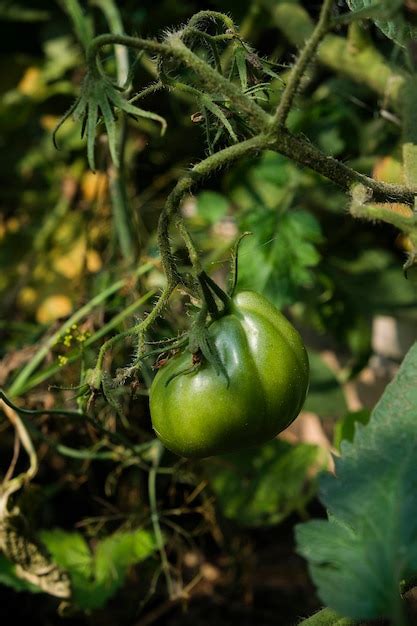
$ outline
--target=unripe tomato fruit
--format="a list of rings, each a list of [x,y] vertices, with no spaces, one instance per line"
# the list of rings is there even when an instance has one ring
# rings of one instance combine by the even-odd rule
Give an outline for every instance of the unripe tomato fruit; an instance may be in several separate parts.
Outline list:
[[[218,374],[209,362],[204,362],[192,373],[181,373],[192,365],[192,355],[185,351],[169,360],[158,372],[150,388],[150,412],[155,433],[167,448],[180,456],[201,458],[234,451],[266,442],[283,430],[296,418],[304,403],[309,381],[309,367],[307,354],[300,335],[285,317],[263,295],[250,291],[243,291],[234,296],[227,314],[210,324],[208,332],[228,375],[229,380]]]

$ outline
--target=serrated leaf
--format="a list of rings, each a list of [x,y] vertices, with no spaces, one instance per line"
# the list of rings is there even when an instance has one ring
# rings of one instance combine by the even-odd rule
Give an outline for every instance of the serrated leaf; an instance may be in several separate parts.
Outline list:
[[[320,463],[320,449],[315,446],[301,444],[294,446],[279,440],[273,440],[259,448],[222,456],[211,461],[206,467],[211,487],[216,495],[217,502],[224,516],[246,526],[255,526],[275,524],[281,521],[294,510],[302,510],[314,492],[314,488],[308,488],[307,472],[311,467]]]
[[[64,569],[70,574],[74,590],[75,599],[77,598],[78,590],[82,589],[86,583],[91,579],[93,572],[91,553],[88,545],[83,536],[79,533],[73,532],[68,532],[61,529],[54,529],[52,530],[44,530],[40,532],[41,539],[46,546],[58,565]]]
[[[401,612],[400,581],[412,578],[417,571],[417,343],[406,357],[395,380],[389,385],[373,412],[369,424],[365,427],[358,425],[353,443],[345,441],[341,444],[342,457],[336,461],[336,476],[324,475],[320,482],[321,499],[329,511],[329,521],[319,520],[297,526],[296,533],[299,552],[308,559],[311,573],[321,598],[330,608],[352,619],[372,619],[381,617],[398,620]]]
[[[296,300],[299,288],[308,286],[315,280],[311,270],[321,259],[317,247],[321,239],[320,225],[312,215],[303,210],[293,210],[280,213],[260,207],[257,211],[250,211],[241,221],[239,225],[242,231],[250,231],[254,236],[244,242],[239,258],[239,289],[255,289],[262,292],[279,308],[292,304]]]
[[[93,554],[81,533],[69,533],[59,529],[49,531],[42,531],[41,536],[43,541],[48,548],[56,562],[70,574],[73,587],[73,599],[77,606],[83,609],[92,609],[101,607],[123,584],[129,567],[146,559],[154,552],[156,545],[153,535],[147,531],[141,529],[134,531],[126,532],[120,531],[104,539],[98,543]]]
[[[156,547],[155,541],[152,535],[145,530],[130,532],[119,532],[101,541],[97,547],[94,560],[96,580],[105,586],[107,593],[114,591],[121,586],[124,580],[127,568],[146,559],[155,551]]]

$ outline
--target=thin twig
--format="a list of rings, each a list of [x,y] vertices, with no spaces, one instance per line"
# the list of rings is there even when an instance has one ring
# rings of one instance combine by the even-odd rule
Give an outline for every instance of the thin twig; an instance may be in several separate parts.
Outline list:
[[[0,397],[0,407],[14,428],[19,439],[29,458],[29,467],[26,471],[11,479],[4,480],[0,488],[0,520],[7,514],[8,500],[10,496],[21,488],[25,484],[31,481],[38,471],[38,462],[36,452],[27,430],[17,412],[7,404]]]
[[[290,110],[307,66],[311,61],[321,41],[329,30],[333,0],[324,0],[318,21],[311,36],[307,41],[298,58],[292,70],[283,93],[272,122],[273,127],[277,128],[285,125]]]
[[[175,597],[172,578],[170,572],[170,566],[165,549],[164,540],[159,521],[159,517],[157,505],[156,490],[156,483],[157,469],[159,465],[160,457],[162,452],[161,450],[157,450],[154,456],[153,463],[148,475],[148,491],[151,514],[151,519],[157,545],[161,559],[161,564],[167,586],[168,594],[171,601]]]

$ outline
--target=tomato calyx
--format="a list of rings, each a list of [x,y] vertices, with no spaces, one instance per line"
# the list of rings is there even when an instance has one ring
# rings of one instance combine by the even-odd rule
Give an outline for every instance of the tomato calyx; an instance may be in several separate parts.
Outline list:
[[[188,344],[187,349],[191,354],[191,362],[189,366],[175,373],[172,377],[168,378],[165,384],[166,386],[175,378],[181,375],[191,374],[199,369],[204,362],[208,362],[217,374],[224,377],[227,386],[229,386],[229,377],[225,367],[221,360],[217,350],[209,334],[209,330],[210,322],[207,324],[208,310],[207,300],[205,300],[188,334]],[[217,308],[217,314],[215,319],[219,319],[220,313]],[[225,314],[227,308],[224,307],[221,314]]]
[[[198,280],[201,288],[202,296],[212,320],[216,320],[229,312],[231,305],[231,297],[225,292],[207,275],[205,271],[199,273]],[[215,299],[216,296],[222,307],[219,309],[218,305]]]
[[[190,364],[181,369],[166,381],[166,386],[176,377],[191,374],[197,371],[205,362],[209,363],[218,376],[222,376],[229,387],[229,376],[210,335],[209,330],[211,323],[230,313],[231,305],[231,298],[203,271],[198,277],[202,304],[188,333],[180,342],[171,346],[175,347],[175,351],[167,347],[148,353],[147,356],[153,353],[159,354],[154,368],[158,369],[163,366],[182,348],[188,343],[186,350],[191,354]]]
[[[210,334],[209,330],[211,323],[231,313],[233,307],[232,298],[237,282],[237,263],[239,246],[243,238],[251,233],[245,232],[237,240],[233,250],[231,264],[231,277],[228,294],[203,270],[197,276],[197,282],[202,305],[187,335],[188,339],[188,345],[186,349],[191,353],[192,357],[189,365],[177,372],[165,382],[165,387],[176,377],[191,374],[197,371],[207,361],[216,374],[223,377],[228,388],[230,383],[229,376]],[[163,367],[170,359],[170,355],[175,356],[176,352],[171,352],[166,359],[166,352],[162,355],[162,360],[158,359],[156,368]],[[182,349],[182,343],[177,349]]]

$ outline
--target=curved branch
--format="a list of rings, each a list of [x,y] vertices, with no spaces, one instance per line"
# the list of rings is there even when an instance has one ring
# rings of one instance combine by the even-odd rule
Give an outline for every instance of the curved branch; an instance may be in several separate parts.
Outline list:
[[[274,141],[269,136],[260,134],[254,137],[223,149],[198,163],[186,174],[180,179],[168,197],[165,208],[160,217],[158,240],[163,256],[168,259],[167,250],[173,259],[169,244],[169,228],[172,218],[176,215],[176,224],[186,244],[191,261],[196,274],[200,274],[201,268],[198,253],[186,228],[182,218],[178,213],[180,203],[185,194],[203,179],[217,169],[226,167],[241,157],[256,153],[273,146]],[[168,260],[168,273],[172,273],[172,266]]]
[[[308,167],[330,180],[348,192],[354,183],[361,183],[373,192],[373,199],[378,202],[400,202],[414,207],[415,194],[404,186],[379,182],[350,168],[343,163],[323,153],[306,139],[293,135],[288,130],[281,128],[275,140],[274,149],[297,163]]]

